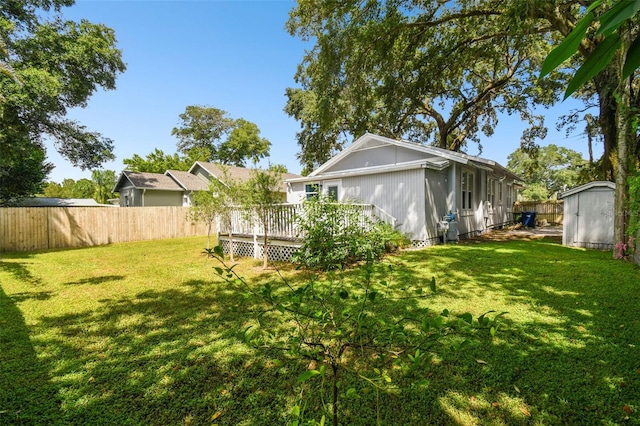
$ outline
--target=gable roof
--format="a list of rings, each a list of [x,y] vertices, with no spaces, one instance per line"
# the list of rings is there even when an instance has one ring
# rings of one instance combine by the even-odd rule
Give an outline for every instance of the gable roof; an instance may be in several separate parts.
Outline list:
[[[125,170],[121,174],[114,187],[113,192],[120,192],[120,190],[128,181],[135,189],[167,190],[170,191],[182,191],[183,189],[177,182],[170,177],[163,174],[143,172],[137,172]]]
[[[349,146],[320,166],[306,177],[289,181],[296,181],[311,180],[318,177],[354,174],[367,174],[391,171],[397,169],[417,168],[423,167],[441,170],[447,167],[452,162],[471,165],[520,180],[520,177],[494,161],[479,157],[421,144],[404,140],[397,140],[369,133],[366,133],[355,141]],[[338,172],[326,172],[353,152],[384,146],[392,145],[406,149],[427,154],[432,157],[421,160],[371,167],[367,167]]]
[[[616,186],[615,183],[608,181],[593,181],[586,184],[558,193],[557,198],[560,199],[564,198],[568,196],[594,188],[606,188],[614,190]]]
[[[193,174],[186,171],[170,170],[165,171],[165,175],[170,177],[177,182],[180,186],[186,190],[193,191],[208,190],[208,183],[199,177]]]
[[[220,165],[207,162],[198,161],[189,169],[188,173],[193,174],[193,170],[198,167],[202,168],[204,170],[209,174],[210,178],[213,177],[220,180],[224,173],[224,169],[228,169],[227,174],[233,179],[239,180],[241,182],[247,182],[251,177],[251,171],[256,169],[243,168],[243,167]],[[288,173],[283,173],[281,177],[280,190],[282,192],[287,192],[287,187],[285,180],[302,177],[300,175]]]

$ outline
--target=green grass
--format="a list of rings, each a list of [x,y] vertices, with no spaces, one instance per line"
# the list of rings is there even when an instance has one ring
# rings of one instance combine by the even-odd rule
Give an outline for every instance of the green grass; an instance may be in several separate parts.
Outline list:
[[[269,425],[287,423],[292,405],[303,402],[308,417],[318,417],[323,407],[319,381],[297,385],[296,378],[307,366],[276,353],[253,349],[244,343],[241,332],[254,321],[254,302],[214,277],[214,262],[201,254],[207,240],[194,238],[114,245],[74,250],[5,254],[0,259],[0,424],[61,424],[178,425],[182,424]],[[384,308],[400,311],[420,306],[477,316],[489,310],[509,311],[496,337],[480,333],[463,349],[455,352],[434,344],[431,362],[412,379],[393,373],[393,385],[388,393],[363,392],[359,400],[343,399],[340,412],[343,424],[375,425],[378,410],[382,424],[396,425],[457,424],[461,425],[564,424],[586,425],[640,424],[640,275],[637,266],[611,259],[610,253],[570,249],[547,240],[450,245],[409,252],[387,259],[397,272],[391,277],[378,276],[404,287],[426,286],[435,275],[439,292],[425,299],[389,301]],[[278,278],[274,271],[261,271],[259,262],[245,260],[236,267],[254,286]],[[284,274],[295,283],[305,281],[304,275],[283,264]],[[355,280],[356,270],[345,274]]]

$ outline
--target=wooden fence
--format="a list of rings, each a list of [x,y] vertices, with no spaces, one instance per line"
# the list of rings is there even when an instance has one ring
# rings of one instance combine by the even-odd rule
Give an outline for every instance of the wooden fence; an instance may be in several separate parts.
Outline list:
[[[564,200],[551,200],[549,201],[519,201],[515,203],[512,210],[514,214],[526,212],[536,212],[536,220],[539,224],[544,221],[552,225],[561,225],[563,222],[563,210]]]
[[[122,242],[207,235],[207,226],[202,223],[193,223],[187,219],[188,207],[132,207],[128,208],[106,207],[30,207],[0,208],[0,252],[11,252],[61,248],[69,248],[93,246]]]

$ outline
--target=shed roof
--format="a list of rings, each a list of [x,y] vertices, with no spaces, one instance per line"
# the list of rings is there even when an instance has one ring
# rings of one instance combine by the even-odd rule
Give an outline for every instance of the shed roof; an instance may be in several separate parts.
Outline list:
[[[129,182],[134,188],[139,189],[165,190],[172,191],[182,191],[183,189],[176,181],[169,176],[157,173],[137,172],[124,170],[121,174],[112,192],[117,192]]]
[[[568,190],[557,194],[557,198],[560,199],[594,188],[606,188],[610,189],[615,190],[615,183],[608,181],[593,181],[588,183]]]

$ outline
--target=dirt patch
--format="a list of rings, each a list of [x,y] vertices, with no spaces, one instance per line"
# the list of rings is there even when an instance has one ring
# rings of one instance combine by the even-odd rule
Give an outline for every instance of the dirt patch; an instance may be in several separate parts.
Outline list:
[[[476,243],[486,241],[499,241],[522,240],[550,239],[558,243],[562,242],[562,226],[549,226],[532,228],[524,227],[518,225],[513,227],[491,230],[475,237],[469,239],[461,240],[461,243]]]

